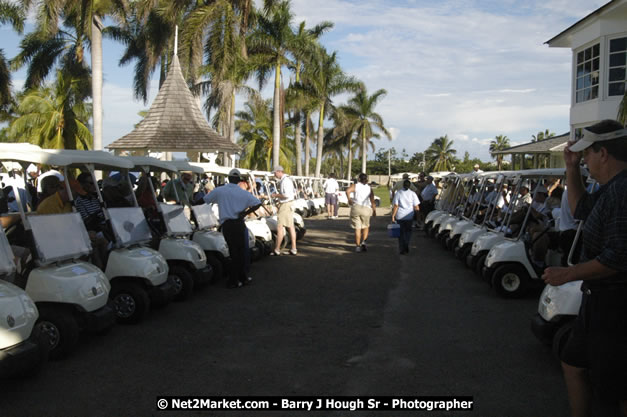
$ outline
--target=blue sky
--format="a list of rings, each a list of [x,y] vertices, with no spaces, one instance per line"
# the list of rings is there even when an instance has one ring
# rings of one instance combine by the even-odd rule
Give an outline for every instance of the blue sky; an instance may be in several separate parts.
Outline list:
[[[524,143],[539,131],[549,129],[557,135],[569,131],[571,50],[550,48],[543,43],[607,2],[603,0],[483,0],[402,1],[380,0],[324,0],[317,2],[309,0],[292,0],[295,26],[304,19],[309,27],[326,20],[334,22],[335,28],[320,39],[330,51],[337,50],[340,62],[346,72],[364,81],[370,93],[384,87],[388,92],[377,108],[394,137],[390,143],[386,138],[376,141],[377,147],[394,147],[399,151],[404,148],[410,155],[425,150],[434,138],[447,134],[452,139],[460,157],[467,151],[474,157],[489,161],[488,144],[498,134],[508,135],[512,144]],[[108,144],[132,130],[140,118],[136,113],[148,108],[157,91],[157,73],[153,81],[148,104],[137,101],[132,96],[132,65],[117,67],[122,50],[120,45],[105,40],[104,49],[104,144]],[[19,38],[6,24],[0,28],[1,45],[8,59],[17,54]],[[14,87],[20,87],[25,77],[22,71],[14,75]],[[347,99],[344,95],[333,100],[339,105]],[[263,95],[271,98],[271,90],[264,89]],[[240,96],[238,107],[244,102]]]

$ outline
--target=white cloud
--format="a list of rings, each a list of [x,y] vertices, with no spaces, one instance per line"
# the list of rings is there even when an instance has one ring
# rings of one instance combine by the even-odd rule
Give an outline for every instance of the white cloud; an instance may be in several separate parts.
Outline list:
[[[570,50],[547,47],[544,42],[583,17],[601,2],[551,0],[547,3],[539,0],[522,3],[511,0],[487,3],[474,0],[460,0],[430,3],[420,1],[400,4],[381,0],[311,2],[304,0],[293,0],[297,21],[306,20],[308,26],[330,19],[336,23],[334,31],[321,39],[330,50],[338,50],[345,70],[365,82],[370,91],[385,87],[389,95],[376,107],[386,124],[402,129],[403,134],[395,143],[395,147],[406,147],[410,152],[423,151],[434,138],[449,133],[456,146],[468,144],[471,155],[489,158],[487,147],[494,136],[505,133],[512,138],[528,138],[532,133],[549,128],[554,131],[568,131],[570,92]],[[571,3],[574,9],[565,12]]]
[[[389,132],[392,138],[392,140],[396,140],[399,137],[400,133],[400,129],[393,127],[391,127],[387,129]]]

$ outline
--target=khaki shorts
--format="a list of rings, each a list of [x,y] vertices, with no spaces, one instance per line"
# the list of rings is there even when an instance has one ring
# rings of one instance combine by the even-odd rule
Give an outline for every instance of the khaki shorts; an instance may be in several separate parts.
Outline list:
[[[370,227],[370,218],[372,215],[372,208],[355,204],[351,206],[350,216],[351,222],[351,227],[354,229],[364,229]]]
[[[284,226],[289,228],[294,226],[293,212],[292,207],[292,202],[281,203],[279,208],[277,216],[278,220],[278,227]]]

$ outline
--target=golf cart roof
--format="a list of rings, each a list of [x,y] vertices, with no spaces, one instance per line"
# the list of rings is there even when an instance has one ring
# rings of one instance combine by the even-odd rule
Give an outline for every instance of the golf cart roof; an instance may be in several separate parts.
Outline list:
[[[4,146],[7,145],[27,145],[25,144],[6,144],[2,143],[0,147],[0,161],[17,162],[25,165],[33,163],[38,164],[42,164],[54,166],[70,166],[72,160],[64,156],[49,153],[36,146],[32,145],[26,147],[22,146]]]
[[[62,156],[67,158],[71,161],[68,167],[80,167],[89,164],[94,165],[95,170],[107,170],[112,169],[116,170],[121,169],[128,169],[132,168],[132,164],[129,161],[122,157],[116,156],[104,151],[92,151],[56,149],[47,149],[44,151],[50,154]]]
[[[166,161],[175,167],[181,172],[188,171],[198,174],[204,174],[205,172],[203,168],[196,165],[193,165],[187,161],[183,160],[178,160],[174,161]]]
[[[154,170],[158,171],[177,172],[179,171],[176,166],[175,166],[168,161],[163,161],[152,157],[146,156],[129,156],[125,158],[132,163],[133,167],[140,168],[144,170],[148,169],[148,171]]]
[[[516,172],[520,175],[524,177],[535,177],[558,176],[564,176],[566,172],[566,168],[550,168],[548,169],[541,169],[523,170]]]
[[[227,176],[233,168],[229,167],[225,167],[214,164],[207,163],[203,163],[189,162],[190,165],[201,167],[204,171],[206,173],[216,174],[223,175]],[[251,171],[247,169],[241,168],[237,168],[241,174],[245,175],[251,173]]]

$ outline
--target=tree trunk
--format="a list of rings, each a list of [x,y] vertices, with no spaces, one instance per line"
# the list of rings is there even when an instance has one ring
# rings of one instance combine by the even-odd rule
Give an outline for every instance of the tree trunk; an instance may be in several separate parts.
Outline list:
[[[92,86],[93,108],[93,150],[103,150],[103,145],[102,141],[103,135],[103,131],[102,116],[103,118],[102,105],[103,69],[102,44],[102,24],[98,16],[94,15],[92,21],[91,29],[92,31],[92,48],[91,53],[92,63]]]
[[[302,176],[302,154],[301,131],[300,120],[301,113],[298,109],[296,113],[295,134],[295,143],[296,165],[296,171],[298,176]]]
[[[235,138],[235,93],[233,90],[231,98],[231,105],[229,117],[229,126],[230,124],[229,133],[229,138],[232,143],[236,143]]]
[[[366,129],[362,130],[362,173],[366,173],[366,166],[367,148],[367,144],[365,130]]]
[[[324,104],[322,104],[320,108],[320,112],[318,131],[317,143],[316,164],[315,177],[320,177],[321,166],[322,162],[323,150],[323,144],[324,134],[323,130],[324,116]]]
[[[281,68],[280,64],[276,64],[275,73],[275,81],[273,103],[273,145],[272,162],[273,166],[279,165],[280,151],[280,130],[280,117],[281,119],[280,110],[280,88]]]
[[[352,152],[352,135],[349,139],[348,152],[348,160],[347,175],[346,179],[350,181],[351,180],[352,172],[352,161],[353,157]]]
[[[304,148],[305,160],[305,176],[309,177],[310,173],[310,116],[309,112],[306,112],[305,129],[306,134],[305,135],[305,144]]]

